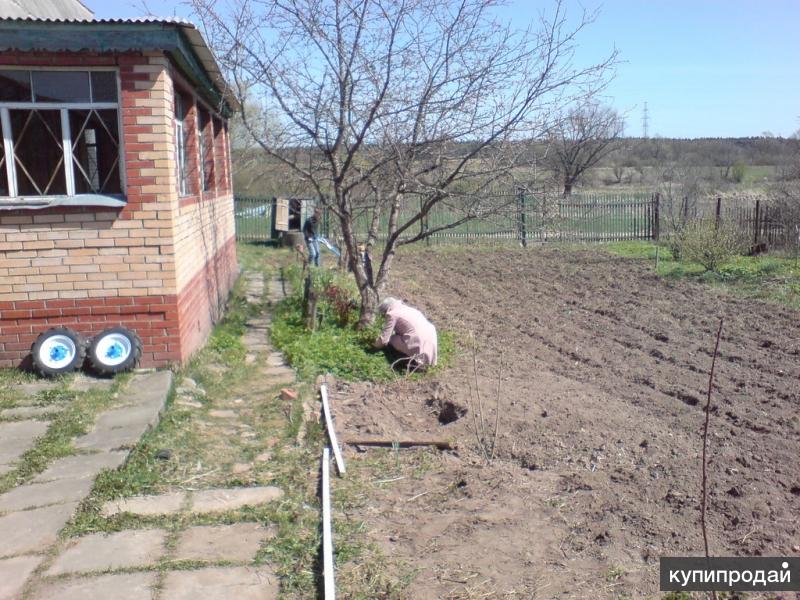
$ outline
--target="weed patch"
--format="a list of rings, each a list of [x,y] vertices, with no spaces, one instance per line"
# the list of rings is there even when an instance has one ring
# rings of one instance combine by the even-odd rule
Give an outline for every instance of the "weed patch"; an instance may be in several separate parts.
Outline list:
[[[319,374],[330,373],[342,379],[381,382],[386,382],[397,378],[400,374],[394,371],[385,351],[372,349],[373,343],[380,333],[382,324],[379,320],[371,327],[361,330],[356,328],[358,304],[352,277],[321,269],[312,269],[312,284],[320,294],[317,325],[314,331],[307,331],[303,317],[302,278],[300,268],[290,267],[284,271],[294,292],[276,306],[273,319],[272,340],[285,355],[302,379],[311,380]],[[439,364],[434,371],[445,368],[456,350],[455,337],[448,332],[439,332]]]
[[[759,256],[737,256],[718,268],[716,272],[708,271],[700,264],[675,260],[668,248],[649,242],[617,242],[604,245],[605,250],[617,256],[649,260],[655,269],[656,250],[658,249],[659,263],[657,275],[667,278],[687,278],[702,283],[714,286],[744,297],[764,300],[779,303],[795,308],[800,308],[800,266],[794,258],[773,255]]]

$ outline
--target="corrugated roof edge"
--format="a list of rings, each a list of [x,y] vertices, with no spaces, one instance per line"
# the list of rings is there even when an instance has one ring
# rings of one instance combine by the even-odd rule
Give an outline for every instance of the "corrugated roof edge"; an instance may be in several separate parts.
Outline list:
[[[167,17],[146,16],[142,17],[119,19],[101,19],[93,18],[89,19],[45,18],[23,17],[15,18],[2,18],[1,21],[20,21],[50,23],[76,23],[99,24],[132,24],[137,23],[164,24],[187,25],[196,28],[193,22],[179,17]]]
[[[206,71],[212,79],[222,95],[233,110],[238,110],[240,105],[223,76],[212,50],[208,47],[203,36],[194,24],[188,20],[176,17],[162,17],[149,16],[123,19],[61,19],[39,18],[12,18],[0,19],[0,22],[17,22],[96,25],[111,24],[119,25],[130,24],[152,24],[174,25],[180,27],[190,42],[193,50]]]

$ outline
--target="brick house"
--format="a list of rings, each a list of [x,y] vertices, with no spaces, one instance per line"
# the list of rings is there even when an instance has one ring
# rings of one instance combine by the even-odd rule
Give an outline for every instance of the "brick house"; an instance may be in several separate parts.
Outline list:
[[[119,324],[135,330],[143,341],[143,368],[183,362],[203,344],[220,314],[237,273],[230,154],[227,119],[236,105],[227,92],[214,59],[196,28],[188,22],[168,19],[94,20],[88,10],[73,0],[60,0],[60,5],[73,8],[66,16],[49,13],[24,17],[0,13],[0,24],[0,286],[0,368],[24,365],[35,337],[50,327],[65,325],[87,336]]]

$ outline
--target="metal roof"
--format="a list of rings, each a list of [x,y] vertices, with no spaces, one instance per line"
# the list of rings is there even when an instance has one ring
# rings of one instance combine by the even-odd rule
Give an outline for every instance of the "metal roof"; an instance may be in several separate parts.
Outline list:
[[[78,0],[0,0],[0,18],[29,18],[52,19],[93,19],[93,13]]]
[[[94,19],[90,12],[88,17],[12,17],[0,18],[0,27],[5,23],[16,23],[33,26],[40,25],[52,25],[58,27],[85,27],[95,29],[109,26],[115,29],[121,26],[158,26],[175,29],[182,34],[202,67],[228,105],[234,110],[239,108],[238,101],[231,91],[212,52],[206,43],[202,35],[192,22],[182,18],[149,16],[136,18],[118,19]],[[13,45],[0,42],[0,50],[14,49]],[[8,2],[20,3],[22,0],[0,0],[0,6],[4,6]],[[44,3],[56,3],[63,0],[32,0]],[[117,43],[125,45],[125,37],[117,39]],[[71,48],[64,47],[59,49],[66,50]],[[50,45],[56,40],[49,40]]]

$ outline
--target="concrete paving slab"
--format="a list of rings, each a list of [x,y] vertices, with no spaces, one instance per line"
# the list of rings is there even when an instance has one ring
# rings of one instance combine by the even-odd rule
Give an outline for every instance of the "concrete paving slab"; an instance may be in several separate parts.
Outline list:
[[[272,366],[267,368],[263,370],[263,374],[267,377],[290,376],[294,378],[295,374],[294,370],[290,367],[283,365],[285,366]]]
[[[36,397],[39,393],[57,388],[60,384],[53,382],[49,382],[41,381],[39,382],[23,383],[14,386],[14,390],[28,397]]]
[[[16,460],[29,449],[34,445],[36,439],[45,433],[48,427],[48,423],[34,420],[0,423],[0,465],[4,464],[8,464]]]
[[[279,352],[272,352],[267,358],[266,364],[270,367],[277,367],[286,366],[285,360],[283,354]]]
[[[191,571],[173,571],[166,574],[161,598],[168,600],[271,600],[278,597],[278,579],[269,569],[262,567],[214,567]]]
[[[163,555],[167,531],[158,529],[148,530],[128,530],[109,534],[101,533],[88,535],[76,540],[61,554],[57,557],[45,575],[51,576],[69,573],[82,573],[126,568],[145,567],[157,563]]]
[[[186,493],[181,491],[162,495],[142,496],[123,498],[106,502],[101,509],[101,516],[108,517],[125,512],[142,516],[151,516],[176,513],[180,511],[183,506],[186,499]]]
[[[116,469],[124,463],[127,457],[128,452],[98,452],[100,453],[70,456],[60,459],[51,464],[46,470],[34,478],[33,482],[37,483],[62,479],[83,479],[88,478],[93,479],[102,469]]]
[[[92,489],[93,479],[81,478],[83,479],[63,479],[42,483],[34,483],[19,486],[0,496],[0,512],[10,512],[56,504],[79,501],[86,497]]]
[[[175,404],[181,406],[189,408],[194,408],[196,409],[204,407],[202,403],[191,400],[183,399],[175,400]]]
[[[260,487],[238,488],[212,489],[195,492],[192,500],[191,511],[200,513],[209,512],[219,512],[239,509],[245,506],[255,506],[276,500],[283,496],[283,490],[274,486],[258,486]]]
[[[114,574],[82,578],[74,578],[42,583],[37,586],[30,597],[33,600],[152,600],[156,597],[154,589],[156,585],[157,573],[141,572],[143,573]]]
[[[215,418],[230,419],[235,418],[239,416],[237,412],[233,410],[223,409],[213,409],[208,411],[208,415]]]
[[[103,413],[97,418],[93,431],[75,441],[75,446],[84,449],[109,450],[133,446],[148,429],[156,425],[164,408],[171,385],[173,375],[169,370],[149,373],[136,373],[123,393],[128,401],[127,405]]]
[[[150,373],[140,374],[136,374],[126,388],[126,393],[137,399],[139,403],[160,399],[163,394],[171,388],[173,376],[172,372],[167,370]]]
[[[34,419],[52,416],[60,412],[64,407],[55,404],[44,406],[23,406],[7,409],[0,411],[0,418],[7,419]]]
[[[79,449],[88,450],[109,451],[127,448],[129,449],[136,445],[141,437],[150,429],[149,425],[145,423],[135,423],[128,426],[111,429],[96,429],[86,435],[76,439],[73,445]]]
[[[76,373],[68,388],[73,391],[83,392],[95,390],[108,390],[114,385],[114,378],[104,378],[92,377],[82,373]]]
[[[22,556],[0,560],[0,600],[13,600],[20,597],[20,594],[28,578],[41,563],[45,557],[42,556]]]
[[[270,537],[274,537],[274,532],[261,526],[257,523],[239,523],[230,525],[208,526],[200,526],[188,528],[180,537],[175,555],[175,560],[251,562],[260,548],[262,541]]]
[[[78,505],[77,501],[66,504],[61,504],[43,508],[11,513],[0,518],[0,557],[43,551],[57,540],[57,535],[73,514]]]

